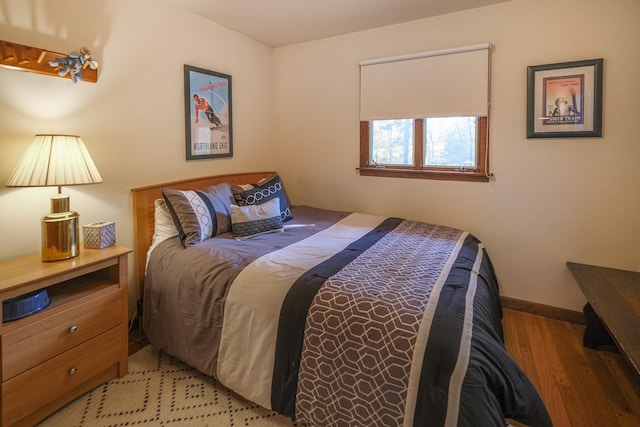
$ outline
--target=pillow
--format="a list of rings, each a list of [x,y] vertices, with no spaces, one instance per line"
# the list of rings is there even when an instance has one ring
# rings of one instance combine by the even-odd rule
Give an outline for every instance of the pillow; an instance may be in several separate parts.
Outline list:
[[[164,199],[158,199],[154,201],[155,210],[154,219],[154,234],[153,234],[151,246],[154,247],[161,242],[165,240],[179,235],[178,231],[174,223],[165,201]]]
[[[181,242],[184,247],[199,243],[213,236],[231,231],[231,212],[229,206],[234,200],[230,185],[226,183],[221,183],[198,191],[186,190],[163,189],[163,196],[176,227],[179,233]]]
[[[255,184],[241,185],[237,185],[233,187],[234,196],[237,204],[241,206],[258,205],[279,197],[280,202],[280,214],[283,222],[293,219],[290,208],[288,204],[285,190],[279,175],[273,177]]]
[[[280,232],[284,230],[280,212],[280,202],[279,198],[274,198],[269,201],[258,205],[239,206],[235,205],[230,205],[232,222],[232,232],[235,239],[240,240],[245,240],[265,233]]]
[[[151,253],[156,246],[163,241],[179,235],[178,231],[175,225],[165,202],[164,199],[156,199],[154,202],[154,233],[152,237],[152,242],[147,252],[145,267],[145,273]]]

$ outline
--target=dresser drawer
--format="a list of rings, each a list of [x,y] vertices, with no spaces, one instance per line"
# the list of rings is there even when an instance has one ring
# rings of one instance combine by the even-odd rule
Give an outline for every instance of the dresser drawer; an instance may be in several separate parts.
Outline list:
[[[5,381],[73,347],[121,324],[123,316],[122,311],[122,292],[119,288],[114,291],[94,299],[90,299],[55,314],[6,333],[2,337],[2,380]]]
[[[122,354],[122,337],[120,328],[115,328],[76,347],[9,380],[2,383],[2,417],[3,425],[11,425],[31,413],[34,409],[45,405],[86,382],[119,362]]]

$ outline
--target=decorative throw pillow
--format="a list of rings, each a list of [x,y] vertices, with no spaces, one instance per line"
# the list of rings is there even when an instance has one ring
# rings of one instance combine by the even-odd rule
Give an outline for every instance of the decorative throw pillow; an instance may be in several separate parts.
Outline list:
[[[231,212],[229,206],[234,201],[230,186],[227,182],[196,191],[186,190],[163,189],[163,196],[180,236],[181,243],[185,248],[191,245],[199,243],[213,236],[231,231]]]
[[[232,232],[235,239],[240,240],[244,240],[262,234],[276,232],[280,232],[284,230],[280,212],[280,202],[279,198],[274,198],[267,202],[257,205],[240,206],[234,205],[230,205],[232,222]]]
[[[279,176],[276,175],[266,180],[261,181],[256,184],[239,185],[233,186],[233,191],[235,199],[238,205],[243,206],[258,205],[266,202],[278,197],[280,201],[280,213],[282,221],[285,222],[293,218],[290,208],[288,204],[285,189]]]

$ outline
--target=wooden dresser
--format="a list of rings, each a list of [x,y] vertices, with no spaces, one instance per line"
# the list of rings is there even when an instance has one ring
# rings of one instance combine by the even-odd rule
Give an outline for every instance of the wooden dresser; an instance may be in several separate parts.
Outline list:
[[[126,376],[128,368],[128,256],[130,249],[118,246],[113,246],[103,249],[82,249],[77,257],[65,261],[42,262],[40,254],[0,262],[0,302],[46,288],[51,301],[50,305],[38,313],[2,324],[0,328],[1,384],[0,412],[2,426],[33,425],[65,404],[98,385],[114,378]]]

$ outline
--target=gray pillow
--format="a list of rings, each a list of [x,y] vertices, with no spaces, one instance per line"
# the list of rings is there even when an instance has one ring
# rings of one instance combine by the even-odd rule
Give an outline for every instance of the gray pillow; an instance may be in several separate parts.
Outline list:
[[[163,189],[163,196],[175,225],[178,230],[181,242],[184,247],[199,243],[213,236],[231,231],[231,215],[230,204],[235,202],[229,183],[222,183],[199,190],[186,190]]]

